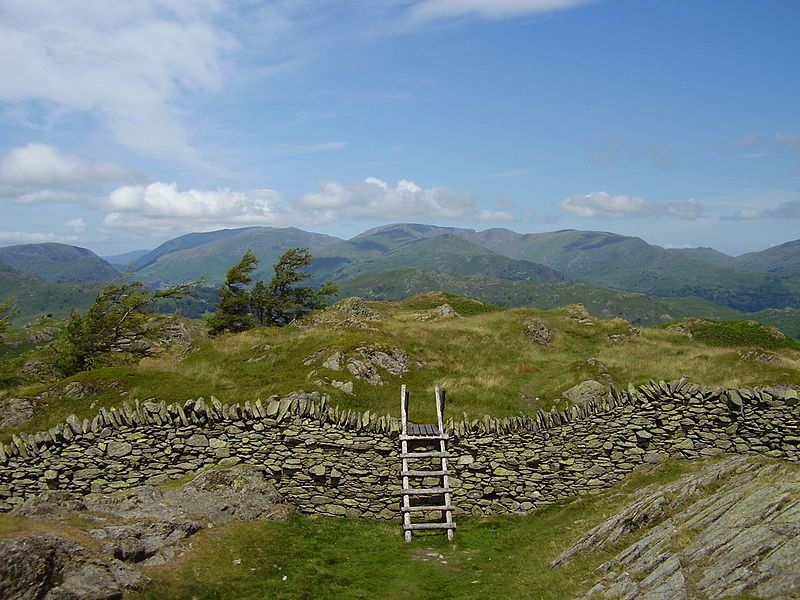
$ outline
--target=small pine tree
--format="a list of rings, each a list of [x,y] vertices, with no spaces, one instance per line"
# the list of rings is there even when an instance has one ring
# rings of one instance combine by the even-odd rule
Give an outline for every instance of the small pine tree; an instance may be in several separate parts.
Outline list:
[[[266,289],[266,293],[260,301],[260,308],[263,312],[265,323],[273,325],[284,325],[296,318],[312,310],[324,307],[326,297],[337,293],[338,289],[329,281],[318,289],[312,287],[297,285],[310,279],[311,275],[302,269],[311,264],[313,258],[307,248],[292,248],[285,252],[274,267],[275,274]]]
[[[155,318],[156,306],[161,300],[172,300],[189,295],[192,285],[184,284],[157,291],[149,290],[140,282],[121,284],[109,284],[102,289],[84,316],[74,310],[64,331],[50,346],[54,366],[63,374],[68,376],[77,372],[91,369],[97,366],[132,359],[136,359],[149,355],[152,348],[151,341],[158,341],[163,330],[170,320]]]
[[[240,261],[227,271],[225,282],[219,291],[219,300],[216,306],[217,310],[208,320],[209,331],[211,335],[227,332],[237,332],[247,330],[253,326],[253,320],[250,310],[250,295],[248,287],[252,281],[252,275],[258,263],[258,258],[251,250],[247,250]]]

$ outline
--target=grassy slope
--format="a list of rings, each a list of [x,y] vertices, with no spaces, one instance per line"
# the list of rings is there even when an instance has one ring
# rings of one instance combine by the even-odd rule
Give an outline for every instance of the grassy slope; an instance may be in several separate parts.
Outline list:
[[[15,324],[22,324],[49,313],[58,318],[68,316],[72,309],[85,310],[93,301],[102,284],[96,283],[48,283],[33,274],[16,272],[0,264],[0,302],[10,301],[16,309]]]
[[[103,282],[115,279],[119,272],[111,265],[89,250],[65,244],[55,243],[43,243],[41,244],[27,244],[0,248],[0,262],[8,265],[18,271],[34,274],[45,281],[58,283],[71,282]]]
[[[768,309],[756,312],[743,312],[696,297],[674,298],[658,298],[641,293],[615,291],[583,285],[567,285],[521,281],[507,281],[489,277],[461,277],[437,271],[406,268],[383,273],[367,273],[339,283],[341,297],[356,295],[374,300],[399,300],[414,294],[440,290],[473,297],[505,307],[531,306],[540,309],[550,309],[570,303],[583,303],[592,314],[603,318],[620,317],[639,325],[654,325],[689,316],[724,320],[753,319],[777,327],[789,335],[800,339],[800,309]]]
[[[596,357],[616,384],[623,386],[652,378],[667,380],[684,376],[707,385],[734,386],[780,383],[800,383],[800,350],[779,349],[780,364],[765,364],[741,358],[737,347],[713,347],[662,329],[644,329],[639,339],[618,345],[609,340],[607,334],[628,332],[628,325],[620,320],[598,321],[593,325],[574,323],[563,309],[547,312],[522,309],[500,311],[477,303],[436,293],[394,304],[372,306],[386,315],[387,321],[372,323],[376,331],[319,326],[256,329],[245,333],[198,341],[196,350],[183,360],[171,355],[144,360],[139,366],[103,368],[71,378],[86,384],[93,392],[85,400],[55,400],[21,430],[37,431],[63,420],[70,413],[88,417],[96,411],[90,404],[110,406],[126,400],[156,398],[170,402],[214,395],[226,402],[242,402],[301,389],[326,393],[340,406],[383,413],[396,413],[399,384],[407,383],[412,391],[413,411],[420,417],[433,417],[432,389],[438,383],[446,386],[449,393],[448,414],[505,416],[560,405],[559,393],[587,378],[603,379],[602,368],[586,360]],[[386,385],[376,387],[352,378],[347,371],[330,371],[319,365],[334,350],[351,352],[363,342],[408,351],[411,369],[402,379],[381,371]],[[524,325],[528,318],[543,319],[556,333],[556,338],[547,348],[530,341]],[[444,321],[419,321],[413,315],[446,302],[472,317]],[[355,396],[330,387],[317,387],[313,381],[319,377],[355,382]],[[3,392],[7,394],[32,396],[50,386],[37,386]],[[302,361],[320,349],[326,350],[314,365],[305,366]],[[0,440],[9,438],[11,430],[0,433]],[[313,368],[319,372],[309,380]]]
[[[526,280],[542,282],[566,282],[566,277],[550,268],[527,261],[512,259],[496,253],[455,235],[444,234],[435,237],[416,240],[400,247],[374,260],[367,260],[349,265],[336,273],[336,279],[345,279],[372,272],[384,272],[402,268],[434,269],[462,277],[485,276],[513,280]]]
[[[292,247],[307,247],[314,253],[325,246],[337,242],[337,238],[321,234],[309,233],[293,228],[280,229],[257,227],[240,230],[228,231],[218,236],[191,234],[181,243],[182,238],[177,238],[141,258],[131,267],[130,278],[147,282],[177,283],[204,278],[207,285],[217,285],[224,281],[227,270],[240,259],[246,250],[250,249],[260,257],[260,263],[255,276],[269,278],[272,274],[272,267],[283,252]]]
[[[567,230],[562,231],[495,238],[479,233],[473,239],[502,254],[543,264],[589,284],[617,289],[633,290],[664,297],[699,296],[717,303],[743,310],[758,310],[769,307],[798,306],[796,282],[783,282],[764,273],[749,272],[710,263],[648,244],[641,239],[609,233]]]
[[[547,564],[591,527],[609,517],[645,485],[670,482],[682,474],[698,470],[705,461],[669,463],[638,472],[615,489],[593,497],[566,502],[523,516],[509,515],[480,518],[459,518],[455,542],[449,545],[441,534],[415,538],[412,544],[404,544],[398,524],[363,520],[307,517],[295,515],[285,522],[253,522],[232,524],[204,532],[195,538],[192,551],[168,565],[145,570],[154,582],[142,593],[133,595],[132,600],[188,598],[200,600],[235,598],[242,600],[269,598],[332,598],[355,599],[380,598],[488,598],[554,600],[574,598],[585,592],[599,576],[593,570],[639,536],[627,534],[614,548],[587,553],[558,568],[550,569]]]

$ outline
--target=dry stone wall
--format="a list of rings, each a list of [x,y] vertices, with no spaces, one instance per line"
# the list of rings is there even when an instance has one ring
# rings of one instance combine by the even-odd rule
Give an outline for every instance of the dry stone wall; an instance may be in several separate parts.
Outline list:
[[[296,393],[284,398],[230,405],[199,399],[180,404],[146,402],[100,412],[90,421],[70,417],[64,425],[37,434],[14,436],[11,443],[0,444],[0,510],[8,510],[47,489],[102,493],[186,477],[202,469],[244,462],[261,466],[287,500],[305,512],[355,517],[396,518],[399,513],[399,422],[392,417],[338,410],[317,394]],[[527,511],[566,498],[593,493],[616,483],[638,465],[671,457],[690,458],[726,453],[756,453],[791,461],[800,461],[800,403],[796,390],[756,389],[732,390],[707,389],[683,380],[612,391],[606,399],[563,411],[501,419],[449,421],[452,481],[457,512],[475,514]]]

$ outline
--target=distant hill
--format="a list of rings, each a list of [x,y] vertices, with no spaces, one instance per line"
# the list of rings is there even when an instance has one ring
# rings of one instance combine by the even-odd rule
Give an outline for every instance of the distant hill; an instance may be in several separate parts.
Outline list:
[[[621,317],[636,325],[657,325],[690,316],[709,319],[724,320],[753,319],[778,328],[788,335],[800,340],[800,309],[769,309],[753,312],[744,312],[718,305],[698,297],[660,298],[641,293],[618,291],[578,284],[567,284],[552,282],[510,281],[487,277],[463,277],[434,270],[406,268],[385,272],[366,273],[337,283],[340,288],[339,297],[358,296],[372,300],[399,300],[416,294],[437,291],[468,296],[506,308],[521,307],[534,307],[540,309],[550,309],[574,303],[583,303],[593,315],[603,318]]]
[[[568,278],[549,267],[524,260],[511,259],[451,233],[444,233],[433,237],[424,237],[398,244],[392,249],[374,258],[351,262],[335,270],[331,274],[336,281],[343,280],[363,274],[391,271],[402,268],[432,269],[464,277],[486,277],[514,281],[556,282],[561,283],[567,282]],[[360,237],[359,244],[368,240],[373,243],[370,237]],[[382,238],[384,232],[379,232],[375,237]]]
[[[744,311],[755,311],[767,308],[800,307],[800,282],[765,272],[756,272],[739,266],[736,259],[711,249],[670,250],[647,243],[639,238],[604,232],[569,230],[529,234],[520,234],[507,229],[491,229],[479,232],[469,229],[443,228],[414,224],[394,224],[371,230],[385,239],[405,241],[412,237],[427,238],[444,235],[456,235],[508,257],[542,264],[571,278],[595,286],[618,290],[635,291],[663,297],[697,296],[718,304]],[[354,240],[370,234],[366,232]]]
[[[283,252],[292,247],[307,247],[314,253],[325,246],[342,241],[327,235],[307,232],[294,228],[254,227],[185,235],[169,241],[143,256],[129,267],[129,277],[156,284],[173,284],[202,278],[207,285],[218,285],[223,282],[228,269],[241,258],[245,251],[251,249],[261,260],[255,277],[272,277],[272,267]]]
[[[791,277],[800,277],[800,238],[762,251],[745,254],[735,258],[737,267],[749,270],[769,273],[780,276]]]
[[[202,279],[210,289],[220,285],[228,269],[250,248],[261,258],[256,277],[270,279],[273,265],[284,251],[293,247],[308,247],[315,258],[310,268],[315,284],[330,279],[348,293],[383,299],[399,299],[420,292],[439,290],[474,296],[503,306],[536,306],[544,308],[582,301],[600,316],[621,316],[636,323],[657,323],[685,316],[725,319],[755,318],[774,325],[794,336],[800,335],[800,240],[758,252],[733,257],[709,248],[666,249],[638,238],[606,232],[569,230],[524,234],[501,228],[479,230],[412,223],[399,223],[373,228],[347,240],[292,228],[251,227],[189,234],[170,240],[152,251],[109,257],[120,265],[134,259],[125,269],[125,278],[158,286]],[[0,249],[0,259],[7,253],[7,262],[18,271],[31,271],[47,282],[60,281],[106,280],[115,272],[112,266],[87,250],[56,244],[40,244]],[[186,310],[199,316],[212,307],[216,293],[212,289]]]
[[[119,270],[122,271],[129,267],[133,263],[143,256],[149,253],[150,251],[146,249],[140,249],[116,255],[101,257],[110,264]]]
[[[19,272],[32,273],[46,282],[59,283],[105,282],[115,279],[119,273],[113,266],[88,249],[57,243],[19,245],[0,248],[0,261]]]
[[[84,310],[92,303],[97,293],[103,284],[99,282],[69,283],[53,283],[44,281],[34,274],[20,272],[3,263],[0,263],[0,302],[12,302],[16,313],[14,323],[22,324],[46,314],[51,314],[58,319],[68,316],[73,309]]]
[[[670,253],[721,267],[737,268],[737,258],[708,247],[691,248],[667,249]]]

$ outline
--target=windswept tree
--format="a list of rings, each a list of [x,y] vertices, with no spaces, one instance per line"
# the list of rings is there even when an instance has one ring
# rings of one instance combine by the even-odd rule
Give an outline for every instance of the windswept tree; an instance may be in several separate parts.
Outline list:
[[[307,248],[293,248],[286,251],[274,266],[274,275],[268,285],[257,283],[258,291],[255,287],[251,296],[251,308],[261,324],[274,325],[284,325],[312,310],[324,307],[326,296],[337,294],[338,290],[330,281],[318,288],[300,285],[311,278],[311,274],[303,270],[311,264],[313,258]]]
[[[159,316],[156,309],[159,301],[175,299],[189,295],[193,284],[184,284],[157,291],[148,289],[140,282],[119,284],[109,284],[102,289],[84,316],[74,310],[64,331],[51,345],[54,365],[65,375],[128,359],[136,359],[149,355],[156,343],[160,342],[164,329],[173,321],[165,316]]]
[[[12,304],[9,302],[5,302],[0,305],[0,339],[3,335],[9,329],[12,320],[15,314]]]
[[[237,332],[246,330],[252,327],[254,323],[251,313],[251,298],[248,288],[252,281],[252,275],[258,264],[258,258],[251,250],[247,250],[240,261],[231,267],[227,272],[225,282],[219,291],[219,300],[216,306],[217,311],[208,318],[209,333],[214,335],[226,332]]]
[[[257,319],[259,324],[263,326],[267,323],[268,315],[268,309],[271,303],[269,289],[263,280],[257,280],[250,293],[250,304],[253,315]]]

